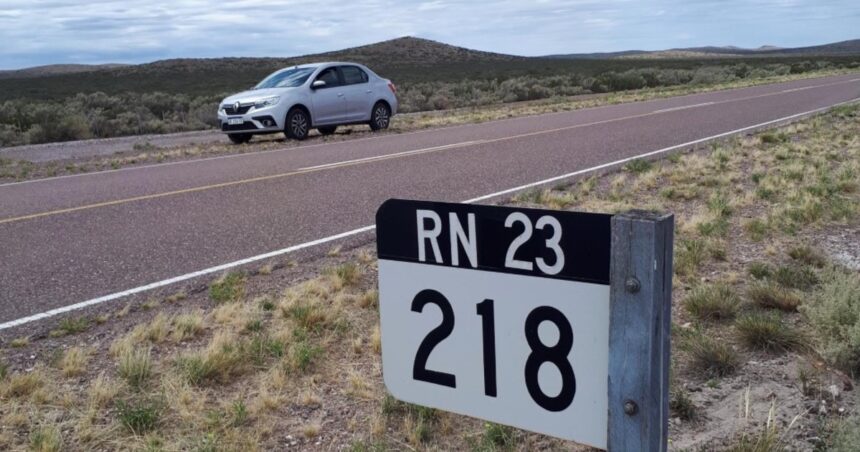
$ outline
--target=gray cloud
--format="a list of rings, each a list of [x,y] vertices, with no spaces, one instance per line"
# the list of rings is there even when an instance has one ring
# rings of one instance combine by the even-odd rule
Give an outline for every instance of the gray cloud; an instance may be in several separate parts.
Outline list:
[[[287,56],[338,49],[406,35],[415,35],[473,48],[524,55],[635,49],[653,49],[700,45],[723,45],[756,46],[764,44],[799,46],[856,38],[857,17],[860,13],[860,4],[854,0],[813,1],[807,0],[755,0],[751,1],[669,0],[636,1],[632,0],[541,0],[531,1],[495,0],[478,2],[437,0],[362,0],[324,5],[306,1],[238,0],[215,3],[196,0],[97,0],[86,2],[0,0],[0,69],[58,63],[145,62],[160,58],[238,56]]]

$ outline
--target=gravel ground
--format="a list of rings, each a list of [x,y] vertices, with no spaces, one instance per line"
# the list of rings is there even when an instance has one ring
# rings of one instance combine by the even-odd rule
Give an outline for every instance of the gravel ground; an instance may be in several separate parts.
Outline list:
[[[24,160],[36,163],[87,157],[105,156],[134,150],[135,145],[149,144],[157,147],[165,148],[193,144],[199,144],[226,140],[219,131],[212,130],[169,134],[157,134],[86,140],[0,148],[0,158],[17,159]]]

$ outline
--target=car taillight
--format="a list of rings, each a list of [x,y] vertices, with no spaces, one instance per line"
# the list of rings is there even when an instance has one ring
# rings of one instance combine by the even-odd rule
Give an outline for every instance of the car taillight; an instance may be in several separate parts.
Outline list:
[[[392,93],[396,94],[397,90],[395,85],[391,82],[388,82],[388,86]]]

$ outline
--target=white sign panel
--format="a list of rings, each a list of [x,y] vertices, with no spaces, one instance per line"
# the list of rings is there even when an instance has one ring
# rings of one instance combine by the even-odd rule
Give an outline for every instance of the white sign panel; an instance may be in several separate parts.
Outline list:
[[[379,255],[379,278],[383,371],[386,387],[398,399],[568,439],[606,449],[608,413],[609,301],[608,269],[609,215],[393,200],[383,205],[377,216]]]

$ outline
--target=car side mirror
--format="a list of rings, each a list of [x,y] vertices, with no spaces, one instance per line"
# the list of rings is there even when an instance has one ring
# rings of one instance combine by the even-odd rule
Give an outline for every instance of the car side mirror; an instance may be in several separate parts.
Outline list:
[[[322,88],[326,86],[326,82],[322,80],[317,80],[313,82],[311,86],[312,89],[317,89]]]

